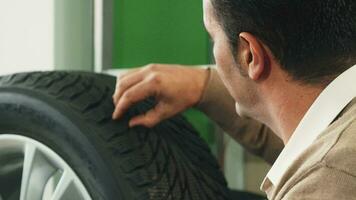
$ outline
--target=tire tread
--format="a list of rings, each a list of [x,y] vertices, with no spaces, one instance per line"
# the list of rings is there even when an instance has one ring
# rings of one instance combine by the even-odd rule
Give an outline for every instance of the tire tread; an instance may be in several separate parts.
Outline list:
[[[32,90],[56,99],[82,115],[89,124],[94,124],[100,137],[111,157],[113,161],[114,168],[118,168],[121,173],[125,174],[125,178],[137,192],[133,199],[142,200],[153,199],[157,200],[180,199],[203,200],[228,199],[229,192],[224,178],[215,158],[211,154],[210,150],[190,124],[182,116],[177,116],[163,122],[151,130],[142,127],[128,128],[128,119],[137,114],[143,113],[154,106],[154,102],[150,99],[133,106],[121,121],[112,121],[111,114],[114,108],[110,94],[114,93],[115,78],[110,76],[79,72],[33,72],[6,76],[0,78],[0,88],[12,87]]]

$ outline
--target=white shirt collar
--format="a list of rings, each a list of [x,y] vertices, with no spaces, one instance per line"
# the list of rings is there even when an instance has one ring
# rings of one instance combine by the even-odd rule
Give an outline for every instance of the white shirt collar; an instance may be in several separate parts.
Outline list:
[[[315,101],[305,115],[299,124],[292,136],[270,170],[267,175],[261,186],[262,191],[264,187],[267,179],[275,186],[277,186],[284,174],[291,165],[314,141],[333,121],[338,115],[356,96],[356,65],[355,65],[343,73],[327,86]]]

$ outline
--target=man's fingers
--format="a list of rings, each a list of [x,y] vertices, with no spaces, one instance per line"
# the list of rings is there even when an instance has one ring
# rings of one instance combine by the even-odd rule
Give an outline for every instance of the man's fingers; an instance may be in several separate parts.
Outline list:
[[[150,128],[154,127],[156,125],[163,120],[164,120],[167,115],[164,113],[167,113],[167,110],[165,110],[165,106],[161,105],[163,104],[157,104],[156,107],[150,110],[146,113],[142,115],[134,117],[134,118],[130,120],[129,125],[131,127],[137,126],[140,125]]]
[[[118,76],[118,79],[121,79],[125,77],[141,70],[143,69],[141,68],[132,68],[134,69],[130,69],[128,70],[124,73]]]
[[[141,82],[131,87],[122,94],[121,98],[117,102],[115,110],[113,114],[113,119],[117,119],[121,117],[126,110],[134,104],[151,96],[154,96],[155,92],[156,89],[147,81],[141,81]]]
[[[141,81],[145,78],[145,76],[151,73],[158,71],[158,67],[156,65],[152,64],[144,67],[143,67],[132,69],[121,75],[117,77],[116,87],[115,91],[113,95],[113,101],[115,105],[116,105],[118,101],[121,97],[122,95],[127,89]]]
[[[142,71],[137,70],[135,71],[120,77],[117,80],[115,92],[113,96],[113,100],[115,105],[119,102],[118,101],[126,90],[127,90],[131,87],[144,79],[144,76]]]

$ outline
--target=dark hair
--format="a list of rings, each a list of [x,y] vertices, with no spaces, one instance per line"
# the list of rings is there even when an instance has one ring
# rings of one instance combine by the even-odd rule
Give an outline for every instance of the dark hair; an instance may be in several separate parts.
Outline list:
[[[238,45],[238,35],[242,32],[248,32],[254,35],[266,45],[268,46],[276,58],[287,72],[296,80],[311,84],[317,84],[329,82],[344,71],[356,63],[356,0],[211,0],[218,20],[230,41],[232,51],[236,53]]]

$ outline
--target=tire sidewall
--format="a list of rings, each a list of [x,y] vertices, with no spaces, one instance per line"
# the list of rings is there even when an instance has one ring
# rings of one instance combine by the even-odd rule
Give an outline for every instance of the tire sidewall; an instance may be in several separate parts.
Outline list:
[[[93,199],[125,199],[119,189],[124,188],[117,185],[117,181],[113,177],[109,165],[104,161],[105,153],[100,152],[100,146],[98,136],[92,132],[96,130],[81,119],[80,115],[76,116],[75,112],[64,105],[50,98],[43,94],[39,94],[33,91],[29,91],[21,89],[0,89],[0,134],[9,134],[25,136],[35,140],[47,146],[66,161],[80,179]]]

